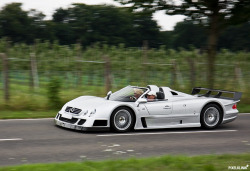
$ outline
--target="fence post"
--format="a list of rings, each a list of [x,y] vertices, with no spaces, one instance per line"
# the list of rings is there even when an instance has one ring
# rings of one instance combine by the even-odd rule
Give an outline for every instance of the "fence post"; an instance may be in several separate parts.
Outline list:
[[[3,71],[3,80],[4,84],[3,88],[4,92],[4,96],[5,102],[8,102],[9,100],[9,95],[10,97],[9,90],[9,72],[8,59],[6,54],[4,53],[0,53],[1,58],[2,56],[2,61],[3,61],[2,63],[3,67],[2,65]]]
[[[191,88],[195,87],[196,81],[196,71],[194,59],[190,57],[188,57],[187,60],[189,64],[190,68],[190,78],[191,84],[190,82]]]
[[[237,87],[237,84],[241,90],[244,90],[245,89],[245,85],[243,80],[242,77],[242,73],[241,69],[238,62],[237,64],[236,62],[234,69],[235,75],[235,80],[238,80],[236,81],[238,82],[235,81]]]
[[[171,85],[172,87],[176,86],[177,74],[177,67],[175,59],[172,59],[171,64],[172,62],[172,74]]]
[[[39,82],[37,68],[36,56],[35,53],[30,53],[30,58],[31,64],[30,62],[31,66],[31,79],[30,86],[32,90],[34,87],[37,88],[39,87]]]
[[[105,86],[106,92],[110,91],[112,87],[111,84],[111,65],[110,60],[108,56],[104,55],[103,57],[105,62]]]
[[[77,46],[77,51],[76,64],[76,68],[77,72],[76,70],[77,80],[77,86],[81,86],[82,82],[82,65],[79,65],[81,64],[77,61],[81,61],[82,52],[82,48],[80,42],[81,41],[78,41]]]
[[[143,49],[143,55],[142,64],[144,64],[142,72],[142,76],[144,84],[146,84],[144,83],[148,84],[148,79],[149,81],[147,70],[148,70],[147,66],[146,62],[147,64],[148,52],[148,41],[146,40],[143,41],[143,46],[142,51]]]

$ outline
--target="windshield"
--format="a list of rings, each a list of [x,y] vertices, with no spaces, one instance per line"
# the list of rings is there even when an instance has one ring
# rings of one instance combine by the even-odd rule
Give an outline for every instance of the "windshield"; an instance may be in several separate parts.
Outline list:
[[[144,88],[131,86],[126,86],[128,87],[125,87],[117,91],[110,95],[109,100],[115,101],[130,102],[134,102],[148,89]]]

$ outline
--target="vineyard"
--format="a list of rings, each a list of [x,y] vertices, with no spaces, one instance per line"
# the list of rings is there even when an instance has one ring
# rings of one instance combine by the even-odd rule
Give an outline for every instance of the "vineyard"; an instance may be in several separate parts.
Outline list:
[[[108,90],[114,91],[126,85],[132,85],[145,86],[149,84],[155,84],[161,86],[168,86],[174,89],[190,93],[192,87],[196,86],[207,87],[207,67],[206,54],[196,49],[189,51],[182,49],[177,50],[167,49],[163,46],[158,49],[148,49],[146,46],[141,48],[127,48],[123,45],[113,46],[98,44],[85,48],[82,47],[78,44],[67,46],[59,45],[57,41],[53,43],[47,42],[41,42],[37,41],[34,45],[20,44],[13,44],[3,39],[0,42],[0,109],[23,110],[43,110],[48,109],[49,99],[53,99],[53,96],[59,98],[58,103],[54,103],[51,107],[60,108],[63,103],[71,99],[81,95],[90,95],[105,96]],[[250,80],[250,52],[231,52],[227,50],[221,50],[217,55],[215,81],[215,88],[239,91],[243,92],[242,103],[250,104],[250,91],[248,88]],[[57,85],[58,95],[54,94],[49,87]]]

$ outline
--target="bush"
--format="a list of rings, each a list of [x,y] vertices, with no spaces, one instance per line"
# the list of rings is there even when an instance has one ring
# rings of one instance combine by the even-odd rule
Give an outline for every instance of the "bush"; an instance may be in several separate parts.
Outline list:
[[[52,77],[49,82],[47,86],[47,90],[48,104],[49,109],[59,109],[62,105],[61,99],[60,98],[60,94],[59,96],[60,92],[61,84],[60,78],[59,80],[57,77]]]

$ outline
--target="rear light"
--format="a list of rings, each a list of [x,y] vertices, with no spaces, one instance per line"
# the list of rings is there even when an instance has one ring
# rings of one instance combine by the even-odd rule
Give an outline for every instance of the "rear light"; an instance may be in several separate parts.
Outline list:
[[[232,107],[232,109],[237,109],[237,105],[235,103]]]

